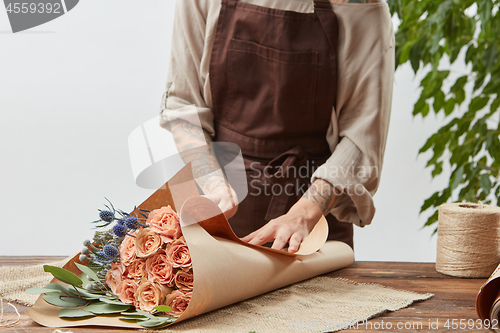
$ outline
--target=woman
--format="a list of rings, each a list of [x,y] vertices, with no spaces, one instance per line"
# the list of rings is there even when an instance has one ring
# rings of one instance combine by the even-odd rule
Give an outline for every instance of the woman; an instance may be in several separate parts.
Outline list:
[[[344,241],[352,247],[352,224],[364,226],[370,223],[374,214],[373,196],[378,186],[389,122],[394,66],[394,32],[386,3],[331,3],[325,0],[181,0],[177,2],[168,82],[162,105],[162,113],[181,148],[210,141],[234,142],[242,149],[248,180],[249,194],[236,208],[234,191],[229,187],[230,196],[224,194],[228,190],[222,174],[208,176],[198,185],[230,216],[235,213],[229,220],[236,234],[252,244],[273,243],[272,248],[281,249],[289,243],[288,252],[295,252],[323,213],[327,217],[330,229],[329,239]],[[213,168],[215,161],[208,145],[205,150],[184,158],[193,162],[194,171],[203,174],[205,168]],[[175,110],[194,104],[205,135],[193,134],[193,124],[177,116]]]

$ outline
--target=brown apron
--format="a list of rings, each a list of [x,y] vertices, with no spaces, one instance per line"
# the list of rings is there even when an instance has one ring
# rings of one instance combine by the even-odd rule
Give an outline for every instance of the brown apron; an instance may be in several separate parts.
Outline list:
[[[302,195],[310,185],[310,178],[315,169],[325,162],[331,154],[326,137],[336,97],[338,24],[336,15],[327,0],[314,1],[314,13],[301,13],[270,8],[240,2],[236,0],[222,0],[210,65],[210,76],[216,136],[215,141],[236,143],[241,149],[244,157],[249,189],[248,195],[240,204],[236,215],[229,220],[236,234],[241,237],[265,225],[268,221],[285,213]],[[353,247],[353,224],[338,221],[333,215],[327,214],[330,230],[329,239],[343,241]]]

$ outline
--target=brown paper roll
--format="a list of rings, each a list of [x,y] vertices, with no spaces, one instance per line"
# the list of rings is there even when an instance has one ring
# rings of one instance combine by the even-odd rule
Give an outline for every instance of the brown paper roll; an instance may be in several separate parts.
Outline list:
[[[475,278],[485,278],[491,275],[500,262],[500,207],[469,203],[450,203],[441,205],[439,209],[439,217],[436,266],[437,271],[444,274],[458,277]]]
[[[348,266],[354,262],[354,252],[347,244],[336,241],[326,241],[328,230],[327,220],[323,217],[301,245],[299,251],[295,254],[254,245],[243,242],[233,233],[226,218],[218,206],[208,199],[197,195],[196,186],[192,180],[192,173],[189,165],[138,207],[143,208],[154,209],[168,204],[173,206],[173,194],[184,203],[183,207],[179,207],[182,232],[188,246],[192,259],[194,279],[193,294],[189,305],[184,313],[177,319],[175,323],[306,279]],[[59,318],[58,313],[61,308],[48,304],[40,296],[32,308],[27,309],[26,314],[39,324],[49,327],[69,327],[95,325],[128,328],[142,328],[137,324],[119,320],[117,316],[99,316],[77,321]],[[78,262],[78,254],[63,267],[75,273],[80,274],[74,262]],[[182,185],[172,194],[171,190],[171,182]]]
[[[487,281],[481,286],[476,299],[476,311],[479,318],[483,320],[484,328],[490,329],[495,332],[500,333],[499,326],[500,320],[499,316],[500,312],[500,264]]]

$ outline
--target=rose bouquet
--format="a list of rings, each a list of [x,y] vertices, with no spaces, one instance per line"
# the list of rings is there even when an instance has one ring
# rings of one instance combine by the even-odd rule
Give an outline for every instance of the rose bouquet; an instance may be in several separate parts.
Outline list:
[[[151,211],[146,221],[146,227],[134,231],[133,235],[125,234],[119,250],[119,262],[112,264],[106,275],[106,283],[114,294],[125,304],[131,304],[140,309],[151,313],[158,312],[155,308],[160,305],[167,305],[172,309],[166,313],[176,317],[183,313],[189,303],[193,287],[193,276],[191,259],[187,245],[181,231],[179,216],[168,206]],[[122,236],[122,228],[117,228],[121,224],[117,224],[113,229],[114,234],[119,229],[118,236]]]
[[[107,231],[95,232],[94,241],[84,240],[84,247],[79,257],[79,261],[88,265],[75,264],[82,272],[81,278],[66,270],[46,265],[45,270],[52,273],[54,277],[72,286],[63,288],[52,283],[44,288],[30,288],[27,293],[45,293],[44,300],[52,305],[64,307],[59,312],[59,318],[84,318],[103,314],[120,313],[122,320],[134,321],[145,327],[160,327],[176,320],[187,309],[193,290],[193,274],[191,258],[188,247],[182,233],[178,214],[169,205],[150,211],[142,210],[135,216],[115,209],[111,204],[99,213],[100,219],[93,223],[101,223],[98,227],[113,226]],[[65,309],[79,305],[79,309]],[[84,286],[84,281],[90,282]]]
[[[42,325],[50,327],[69,327],[90,325],[135,328],[158,328],[185,320],[190,318],[351,264],[354,258],[352,249],[344,243],[332,241],[325,242],[328,231],[327,223],[323,216],[295,254],[245,243],[235,235],[220,208],[208,198],[199,195],[190,170],[187,166],[129,214],[110,206],[100,212],[96,225],[109,230],[97,230],[92,241],[86,241],[84,249],[67,262],[63,268],[44,266],[55,278],[48,286],[29,290],[34,293],[43,293],[32,307],[26,311],[29,317]]]

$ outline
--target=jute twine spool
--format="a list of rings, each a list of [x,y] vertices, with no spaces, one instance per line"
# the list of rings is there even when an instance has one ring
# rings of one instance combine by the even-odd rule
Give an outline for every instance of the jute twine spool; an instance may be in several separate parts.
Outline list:
[[[477,278],[485,278],[491,275],[500,262],[500,207],[469,203],[442,204],[439,209],[438,221],[438,233],[436,267],[437,271],[444,274],[458,277]]]

